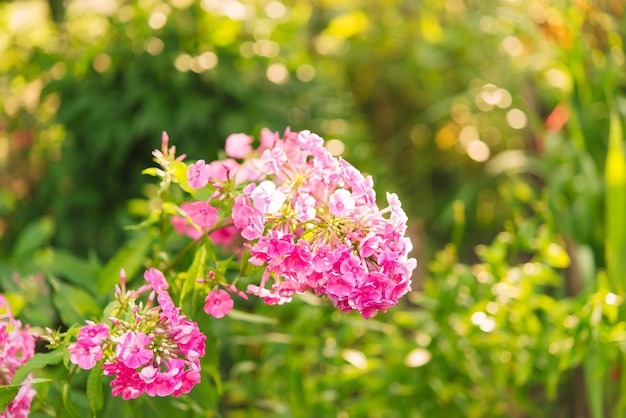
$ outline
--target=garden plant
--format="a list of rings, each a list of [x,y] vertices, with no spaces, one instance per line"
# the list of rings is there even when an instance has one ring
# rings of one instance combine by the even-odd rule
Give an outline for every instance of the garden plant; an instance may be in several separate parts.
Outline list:
[[[379,417],[623,417],[626,413],[626,318],[624,308],[626,265],[626,163],[623,128],[626,117],[626,12],[620,0],[420,0],[349,1],[267,0],[104,0],[100,1],[18,0],[0,4],[0,416]]]

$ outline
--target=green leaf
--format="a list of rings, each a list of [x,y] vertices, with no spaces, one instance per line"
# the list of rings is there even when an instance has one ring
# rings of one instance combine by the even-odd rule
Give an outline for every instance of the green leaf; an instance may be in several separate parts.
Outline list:
[[[620,119],[615,109],[611,109],[610,116],[609,146],[607,154],[605,170],[606,196],[605,214],[606,220],[606,238],[607,262],[609,277],[613,286],[612,291],[621,292],[625,286],[622,282],[626,273],[626,259],[623,255],[626,250],[626,219],[624,215],[626,211],[626,154],[624,150],[622,128]]]
[[[65,348],[60,348],[47,353],[37,353],[25,364],[17,370],[13,378],[12,383],[14,385],[20,384],[30,373],[50,365],[54,365],[60,363],[63,359],[65,352]]]
[[[278,319],[245,312],[234,309],[233,308],[228,315],[229,318],[247,322],[261,324],[278,324]]]
[[[72,418],[82,418],[75,405],[71,398],[71,388],[69,382],[65,381],[63,385],[62,390],[62,399],[64,407]]]
[[[66,284],[60,281],[53,281],[54,292],[52,298],[54,304],[58,311],[63,323],[69,326],[77,323],[81,323],[86,319],[91,319],[98,318],[102,311],[95,299],[86,291],[73,285]]]
[[[220,372],[218,368],[214,365],[205,365],[207,364],[203,365],[203,370],[210,375],[210,376],[214,382],[215,386],[215,389],[219,395],[222,395],[223,393],[222,381]]]
[[[87,380],[86,393],[87,397],[89,401],[90,406],[95,415],[98,410],[102,409],[104,402],[103,398],[102,383],[102,370],[101,366],[102,362],[101,360],[90,372]]]
[[[152,236],[148,231],[144,234],[130,242],[116,253],[101,271],[98,280],[97,291],[100,293],[106,293],[112,290],[115,284],[119,282],[119,277],[120,271],[123,267],[128,277],[132,277],[138,272],[142,265],[145,257],[153,240]]]
[[[168,167],[175,179],[182,189],[188,193],[192,193],[193,189],[189,186],[186,173],[187,173],[188,168],[186,164],[182,162],[178,161],[172,161]]]
[[[205,265],[207,258],[207,249],[205,245],[202,245],[197,248],[192,264],[186,273],[180,297],[180,301],[181,305],[185,301],[196,285],[196,279],[200,278],[204,278],[205,270]],[[190,312],[194,312],[194,308],[193,305]]]
[[[0,386],[0,413],[2,413],[8,405],[14,399],[18,392],[20,387],[19,385],[10,385],[8,386]]]
[[[12,257],[26,255],[43,246],[49,243],[55,228],[54,222],[51,217],[43,217],[28,225],[22,231],[12,252]]]
[[[49,275],[62,277],[78,285],[87,289],[94,289],[99,273],[101,269],[101,265],[93,260],[89,261],[81,259],[66,251],[51,248],[47,248],[36,255],[36,261],[39,266],[43,270]]]

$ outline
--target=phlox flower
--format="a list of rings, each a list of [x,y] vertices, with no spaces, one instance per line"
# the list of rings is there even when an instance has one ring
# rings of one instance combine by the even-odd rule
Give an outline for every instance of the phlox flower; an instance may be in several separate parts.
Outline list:
[[[264,214],[275,214],[281,207],[285,201],[286,197],[285,193],[276,187],[274,183],[266,180],[260,183],[251,193],[251,198],[254,203],[254,208]]]
[[[151,342],[150,338],[145,334],[141,332],[137,332],[127,331],[119,340],[116,349],[116,355],[127,367],[135,369],[148,363],[153,358],[153,352],[145,347]]]
[[[155,268],[151,268],[145,271],[144,277],[149,284],[157,294],[167,290],[169,286],[165,278],[165,277],[161,271]]]
[[[222,318],[232,310],[234,306],[234,302],[228,292],[224,290],[220,289],[209,292],[205,299],[204,310],[207,314],[212,316],[216,318]]]
[[[288,161],[288,157],[284,150],[278,148],[274,148],[265,150],[260,159],[264,170],[269,174],[275,174],[279,173],[282,166],[284,164]]]
[[[177,233],[184,235],[190,238],[195,240],[201,237],[208,229],[206,230],[193,223],[190,219],[182,216],[175,216],[170,217],[170,222]],[[192,204],[191,202],[185,202],[180,205],[180,209],[187,214]]]
[[[225,146],[225,151],[228,156],[232,158],[241,159],[245,158],[252,150],[251,144],[253,140],[251,136],[244,134],[232,134],[226,139]]]
[[[94,367],[98,361],[102,359],[103,353],[101,345],[89,345],[82,341],[78,341],[69,345],[68,350],[70,354],[70,361],[86,371]]]
[[[250,284],[247,289],[248,293],[261,297],[267,303],[275,304],[289,301],[292,294],[308,290],[328,297],[339,310],[346,312],[354,309],[367,319],[396,304],[399,298],[410,290],[412,272],[417,262],[407,256],[412,246],[405,236],[407,218],[396,195],[387,193],[388,208],[379,209],[371,177],[362,174],[345,160],[335,158],[323,145],[323,138],[309,131],[286,132],[282,139],[264,130],[261,139],[261,147],[250,155],[261,155],[259,162],[263,172],[245,186],[240,194],[235,194],[232,215],[235,227],[239,229],[250,254],[249,263],[265,269],[260,285]]]
[[[77,337],[80,342],[84,345],[90,347],[99,345],[107,338],[109,333],[109,329],[107,325],[103,324],[97,324],[92,321],[86,321],[88,325],[80,329]]]
[[[211,228],[218,220],[218,209],[210,205],[210,203],[202,201],[193,202],[187,206],[186,211],[194,223],[201,228],[206,230]]]
[[[204,160],[198,160],[197,162],[189,165],[188,169],[186,174],[189,185],[192,189],[197,189],[205,187],[208,183],[211,176],[211,167],[206,164]]]
[[[349,215],[355,208],[356,204],[349,191],[344,189],[337,189],[331,196],[329,200],[329,209],[332,214],[338,217],[345,217]]]
[[[316,200],[312,196],[307,193],[301,193],[298,197],[295,204],[296,215],[296,219],[301,222],[306,222],[314,219],[316,215]]]
[[[16,370],[26,363],[34,354],[35,346],[35,342],[28,325],[22,326],[22,323],[13,316],[5,296],[0,293],[0,385],[9,385],[12,381]],[[0,418],[26,418],[30,413],[31,402],[35,395],[35,390],[27,383],[32,377],[32,373],[20,388],[16,396],[6,407],[2,413],[0,413]]]
[[[120,396],[125,400],[137,398],[145,392],[150,396],[178,396],[182,393],[188,393],[194,385],[200,381],[200,359],[205,353],[205,336],[200,331],[197,324],[180,313],[180,308],[176,307],[168,291],[168,284],[164,274],[153,267],[144,273],[147,284],[136,290],[125,290],[124,284],[116,289],[116,300],[111,310],[110,325],[90,323],[78,331],[78,340],[68,347],[71,362],[84,369],[91,369],[102,359],[103,375],[114,377],[110,383],[113,396]],[[137,298],[148,291],[148,301],[137,303]],[[158,305],[153,306],[155,293]]]

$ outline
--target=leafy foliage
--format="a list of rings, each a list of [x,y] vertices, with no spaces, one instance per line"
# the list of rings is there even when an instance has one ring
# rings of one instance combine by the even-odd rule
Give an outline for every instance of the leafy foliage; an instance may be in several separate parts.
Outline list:
[[[147,399],[125,402],[109,396],[95,376],[77,372],[70,378],[56,351],[38,354],[20,373],[51,379],[36,386],[42,395],[33,414],[41,417],[58,408],[59,415],[180,416],[528,416],[623,416],[626,405],[621,396],[626,380],[624,353],[624,172],[624,32],[626,15],[620,2],[470,1],[215,1],[156,0],[92,2],[0,2],[0,288],[24,323],[66,330],[101,313],[122,266],[131,278],[143,267],[164,261],[153,229],[124,229],[150,214],[157,197],[155,185],[140,175],[163,130],[188,153],[213,160],[230,132],[257,132],[260,127],[310,129],[336,141],[333,146],[358,167],[375,174],[380,190],[398,191],[410,216],[420,264],[409,303],[369,322],[335,313],[306,295],[280,311],[250,302],[220,321],[203,317],[199,325],[215,349],[203,362],[203,383],[183,400]],[[188,299],[193,282],[181,277],[181,294],[187,309],[199,302]],[[8,385],[0,395],[0,407],[16,389]],[[189,254],[178,261],[197,269]],[[181,241],[168,249],[181,250]]]

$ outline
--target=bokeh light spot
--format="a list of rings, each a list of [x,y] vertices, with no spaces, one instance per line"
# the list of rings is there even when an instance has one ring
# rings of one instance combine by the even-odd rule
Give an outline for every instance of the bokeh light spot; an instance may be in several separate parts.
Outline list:
[[[483,162],[490,158],[490,149],[487,144],[480,140],[476,139],[471,141],[467,144],[466,151],[469,157],[473,160],[477,162]]]
[[[274,63],[268,67],[266,73],[266,77],[272,82],[276,84],[285,84],[289,79],[289,73],[287,69],[284,64],[280,63]]]
[[[110,68],[111,64],[111,58],[108,54],[104,53],[99,53],[93,60],[92,65],[95,70],[100,73],[102,73],[106,71]]]
[[[273,19],[280,19],[286,15],[287,9],[284,4],[278,1],[273,1],[268,3],[265,8],[265,12],[267,16]]]
[[[326,149],[334,156],[342,156],[345,151],[345,146],[343,142],[341,140],[337,139],[329,139],[325,144]]]
[[[527,116],[522,110],[518,109],[512,109],[506,113],[506,117],[507,123],[514,129],[522,129],[526,127],[527,123]]]
[[[163,28],[167,22],[167,17],[164,13],[160,12],[156,12],[151,15],[149,19],[148,24],[152,29],[157,30]]]
[[[312,81],[316,74],[315,68],[312,65],[308,64],[301,64],[296,70],[296,75],[299,80],[303,82],[307,82]]]

